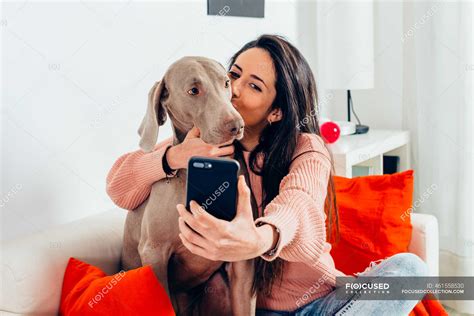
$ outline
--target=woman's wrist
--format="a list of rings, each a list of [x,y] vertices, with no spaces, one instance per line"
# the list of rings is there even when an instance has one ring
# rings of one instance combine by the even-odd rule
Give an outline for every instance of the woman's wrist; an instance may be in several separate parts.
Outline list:
[[[262,226],[257,227],[257,234],[259,235],[257,249],[257,255],[260,256],[275,248],[278,241],[278,234],[277,230],[273,225],[264,223]]]
[[[166,157],[165,158],[170,168],[177,170],[181,168],[178,161],[177,162],[177,157],[179,157],[179,155],[177,153],[178,148],[176,147],[180,145],[174,145],[169,148],[166,153]]]

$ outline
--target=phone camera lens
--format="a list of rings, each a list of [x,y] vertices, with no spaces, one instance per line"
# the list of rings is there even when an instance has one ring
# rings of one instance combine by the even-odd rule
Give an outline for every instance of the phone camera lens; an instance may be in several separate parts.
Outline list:
[[[193,167],[198,168],[204,168],[204,163],[200,162],[194,162],[193,165]]]

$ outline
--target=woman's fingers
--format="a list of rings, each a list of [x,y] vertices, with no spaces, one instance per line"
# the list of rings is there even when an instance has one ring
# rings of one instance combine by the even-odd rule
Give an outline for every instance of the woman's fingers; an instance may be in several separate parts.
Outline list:
[[[186,209],[184,205],[178,203],[177,208],[179,214],[190,227],[191,228],[195,231],[199,233],[199,234],[204,230],[199,223],[194,217],[192,213],[191,213]]]
[[[182,217],[180,217],[179,220],[179,227],[182,235],[184,235],[188,241],[198,246],[203,247],[207,244],[205,239],[198,233],[194,231],[187,225]]]
[[[235,149],[236,148],[232,145],[230,146],[228,146],[216,149],[215,152],[215,156],[228,156],[233,154]]]
[[[230,139],[229,141],[219,144],[218,147],[224,147],[230,145],[234,142],[234,139]]]
[[[210,214],[199,205],[196,201],[192,200],[190,203],[190,208],[193,216],[198,219],[201,224],[205,228],[211,227],[215,227],[225,221],[223,221],[215,217]],[[214,232],[207,232],[207,234],[211,234]]]
[[[253,217],[251,203],[251,197],[250,190],[246,183],[244,175],[240,175],[238,179],[238,193],[237,210],[237,214],[239,217],[242,216],[247,216],[250,221],[253,221]]]
[[[190,212],[186,209],[184,205],[180,204],[177,205],[177,209],[179,214],[184,220],[193,230],[202,235],[211,227],[216,227],[220,220],[208,213],[197,203],[194,200],[190,202]],[[212,234],[213,232],[211,231],[206,234]]]
[[[186,139],[194,138],[198,138],[200,135],[200,130],[195,126],[193,126],[193,127],[187,134],[185,138]]]
[[[187,157],[186,161],[191,157],[196,155],[199,156],[212,157],[216,157],[231,156],[234,152],[235,148],[233,144],[233,139],[223,143],[216,145],[212,145],[204,142],[200,137],[200,131],[195,125],[187,134],[184,141],[179,145],[182,147],[182,151],[181,156]]]
[[[198,255],[205,258],[207,257],[207,251],[203,248],[196,245],[195,245],[188,240],[186,238],[183,234],[179,234],[179,236],[183,244],[188,250],[194,254]]]

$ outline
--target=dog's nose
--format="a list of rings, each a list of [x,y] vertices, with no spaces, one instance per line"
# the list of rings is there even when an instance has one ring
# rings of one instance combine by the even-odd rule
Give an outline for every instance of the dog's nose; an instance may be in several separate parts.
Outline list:
[[[229,119],[231,120],[227,120],[224,126],[224,130],[230,134],[231,136],[235,136],[239,134],[242,130],[244,127],[244,125],[242,121],[241,120]]]

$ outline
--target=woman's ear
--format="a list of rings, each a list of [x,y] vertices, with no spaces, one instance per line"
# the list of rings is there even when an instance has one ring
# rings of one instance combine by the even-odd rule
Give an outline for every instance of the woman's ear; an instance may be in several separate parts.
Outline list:
[[[267,121],[270,123],[272,123],[280,121],[283,117],[282,112],[280,108],[276,108],[272,110],[271,111],[267,117]]]

